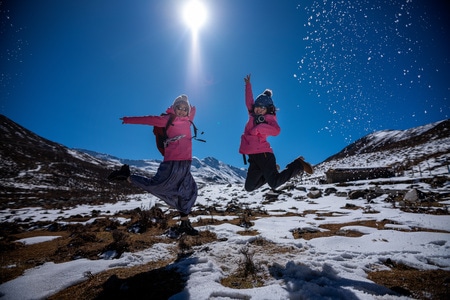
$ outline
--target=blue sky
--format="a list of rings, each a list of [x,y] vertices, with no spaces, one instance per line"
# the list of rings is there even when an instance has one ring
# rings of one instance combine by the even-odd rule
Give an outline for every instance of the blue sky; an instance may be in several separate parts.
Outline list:
[[[179,94],[186,93],[197,108],[195,123],[208,143],[194,143],[194,155],[200,158],[211,156],[234,166],[243,167],[242,157],[238,152],[239,142],[247,117],[244,101],[244,75],[251,73],[255,97],[266,88],[272,89],[281,131],[280,136],[269,138],[279,163],[282,167],[301,154],[313,164],[319,163],[359,138],[376,130],[410,128],[450,118],[450,79],[448,8],[444,1],[409,0],[355,1],[203,0],[208,12],[207,23],[199,30],[196,41],[182,18],[182,8],[187,1],[164,0],[148,1],[141,0],[51,1],[8,0],[0,2],[1,40],[0,50],[1,74],[0,113],[43,137],[72,148],[82,148],[131,159],[161,159],[154,143],[151,126],[122,125],[119,118],[123,116],[157,115],[163,112]]]

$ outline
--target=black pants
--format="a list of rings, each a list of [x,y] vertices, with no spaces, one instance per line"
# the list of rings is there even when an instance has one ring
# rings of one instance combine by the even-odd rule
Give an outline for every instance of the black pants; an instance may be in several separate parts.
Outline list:
[[[299,174],[303,169],[302,165],[297,161],[291,162],[282,172],[278,172],[276,164],[276,159],[273,153],[265,152],[267,153],[250,154],[248,160],[249,166],[245,183],[245,191],[252,191],[257,189],[266,183],[273,189],[275,189],[286,182],[291,178]]]

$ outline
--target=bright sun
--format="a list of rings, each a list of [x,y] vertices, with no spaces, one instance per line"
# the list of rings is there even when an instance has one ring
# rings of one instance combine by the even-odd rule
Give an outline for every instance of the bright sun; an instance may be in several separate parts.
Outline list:
[[[196,0],[192,0],[186,4],[184,8],[183,14],[184,20],[188,26],[191,30],[196,31],[201,28],[201,26],[205,23],[207,15],[205,7],[200,1]]]

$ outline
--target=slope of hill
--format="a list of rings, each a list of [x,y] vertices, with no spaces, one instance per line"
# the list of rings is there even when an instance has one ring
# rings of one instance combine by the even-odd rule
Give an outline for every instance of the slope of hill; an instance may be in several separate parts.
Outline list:
[[[0,147],[0,161],[2,165],[0,172],[0,186],[4,192],[0,197],[1,206],[12,203],[16,206],[33,204],[44,205],[49,202],[68,205],[71,201],[114,201],[126,194],[143,192],[129,185],[112,184],[105,179],[111,170],[125,163],[131,165],[134,173],[150,176],[155,173],[160,162],[159,160],[127,160],[87,150],[71,149],[43,138],[15,123],[4,116],[0,115],[0,136],[2,140]],[[317,165],[315,175],[303,178],[312,180],[323,179],[326,171],[332,168],[395,167],[403,172],[428,172],[431,176],[435,170],[448,167],[450,159],[450,119],[402,131],[386,130],[369,134]],[[244,181],[246,171],[223,163],[212,157],[201,160],[195,157],[192,164],[192,172],[198,184],[216,183],[220,184],[229,183],[239,184]]]
[[[0,114],[0,135],[2,142],[0,146],[0,162],[2,166],[0,170],[0,185],[2,192],[0,196],[0,207],[29,205],[55,205],[59,203],[63,205],[74,205],[72,201],[85,203],[91,201],[99,202],[103,201],[107,202],[116,201],[118,196],[124,193],[139,193],[138,189],[131,186],[120,186],[112,184],[105,180],[112,165],[107,162],[97,159],[91,156],[68,148],[39,136],[17,124],[4,116]]]
[[[126,163],[132,166],[133,173],[151,177],[156,171],[160,161],[156,160],[149,160],[135,161],[116,158],[109,155],[101,154],[85,150],[81,151],[69,148],[41,137],[0,114],[0,137],[2,141],[0,148],[0,162],[2,166],[0,170],[0,185],[2,192],[0,196],[0,207],[10,206],[37,205],[72,205],[93,201],[98,202],[107,202],[116,201],[126,194],[134,194],[143,193],[143,191],[131,185],[111,183],[105,180],[109,173],[120,164]],[[199,184],[208,182],[223,183],[237,183],[242,182],[246,171],[225,164],[213,158],[207,158],[203,160],[195,158],[192,167],[193,175]]]
[[[436,174],[435,170],[447,167],[450,163],[450,120],[442,121],[406,130],[388,130],[378,131],[363,137],[345,148],[316,166],[317,171],[315,177],[319,176],[323,176],[326,171],[333,168],[356,168],[379,167],[392,167],[401,172]]]
[[[381,151],[404,148],[408,148],[444,139],[448,139],[450,136],[450,120],[445,120],[434,123],[405,130],[386,130],[378,131],[363,137],[345,148],[338,153],[325,160],[327,161],[353,155]]]

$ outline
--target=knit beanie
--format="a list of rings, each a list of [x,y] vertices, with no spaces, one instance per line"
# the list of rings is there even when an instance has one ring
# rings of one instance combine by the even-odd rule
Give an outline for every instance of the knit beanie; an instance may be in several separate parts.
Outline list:
[[[175,111],[177,105],[182,104],[187,105],[188,109],[188,116],[190,112],[190,106],[188,98],[185,94],[183,94],[179,96],[174,100],[172,107]]]
[[[257,107],[264,107],[269,108],[267,107],[273,106],[272,96],[272,92],[270,89],[266,89],[265,91],[256,98],[254,106]]]

